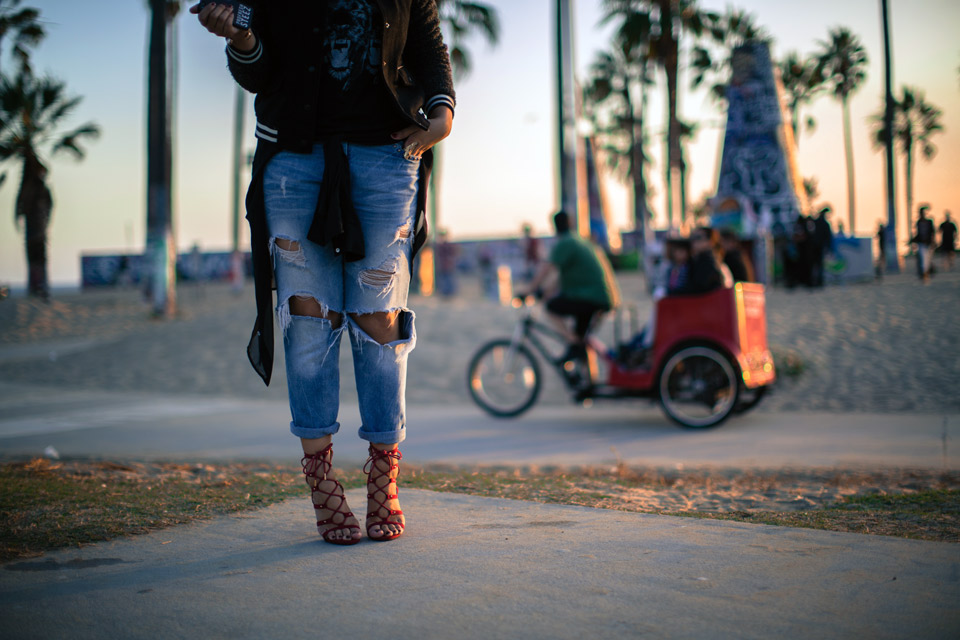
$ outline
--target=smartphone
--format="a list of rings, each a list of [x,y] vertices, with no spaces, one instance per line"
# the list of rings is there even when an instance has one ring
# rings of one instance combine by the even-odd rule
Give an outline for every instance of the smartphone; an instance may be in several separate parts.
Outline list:
[[[250,6],[236,0],[199,0],[200,9],[202,9],[207,5],[213,3],[220,5],[228,5],[232,7],[234,15],[233,26],[239,29],[246,29],[250,28],[253,10]]]

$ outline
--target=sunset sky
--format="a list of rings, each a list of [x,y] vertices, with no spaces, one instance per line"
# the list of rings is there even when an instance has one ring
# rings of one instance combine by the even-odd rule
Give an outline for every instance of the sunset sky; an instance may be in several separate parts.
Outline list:
[[[71,124],[94,121],[104,130],[101,139],[88,144],[88,158],[80,164],[63,157],[51,162],[51,185],[55,202],[50,241],[50,275],[54,284],[71,285],[79,282],[79,255],[83,252],[139,252],[143,248],[145,212],[145,79],[148,14],[145,0],[26,0],[23,4],[40,8],[49,36],[35,54],[35,68],[65,80],[71,93],[85,97]],[[494,49],[479,39],[472,43],[475,71],[457,85],[458,107],[452,136],[444,145],[440,223],[456,238],[515,235],[525,221],[544,234],[556,205],[554,178],[554,129],[553,0],[485,0],[499,11],[502,26],[501,43]],[[230,247],[230,154],[234,89],[226,67],[222,41],[208,35],[185,10],[178,21],[179,87],[176,114],[176,235],[183,250],[196,243],[210,251]],[[914,200],[930,202],[937,224],[947,208],[960,216],[960,40],[960,3],[955,0],[891,0],[895,90],[906,84],[924,91],[927,100],[942,109],[945,132],[933,138],[939,152],[932,162],[917,162]],[[702,0],[700,5],[722,11],[728,4],[748,11],[774,36],[773,55],[814,52],[833,26],[846,26],[860,37],[870,57],[867,82],[851,100],[856,171],[857,234],[872,234],[885,214],[882,154],[872,148],[867,120],[881,108],[884,80],[879,0],[808,0],[802,3],[777,0]],[[848,217],[840,103],[824,95],[807,112],[817,120],[816,131],[801,134],[798,155],[801,174],[818,178],[822,201],[832,203],[837,221]],[[700,122],[700,129],[688,152],[691,201],[715,189],[724,115],[706,93],[686,91],[681,96],[682,119]],[[13,204],[20,173],[14,170],[0,190],[0,283],[21,287],[27,279],[21,235],[13,227]],[[609,46],[610,27],[600,27],[600,0],[576,1],[576,64],[582,76],[599,51]],[[608,180],[613,227],[628,228],[629,199],[623,186]],[[664,215],[661,156],[662,143],[654,143],[651,182],[656,192],[651,202],[658,215]],[[662,138],[664,93],[658,86],[650,96],[649,120],[653,139]],[[249,147],[254,146],[252,114],[248,114]],[[898,213],[903,220],[903,186],[898,189]]]

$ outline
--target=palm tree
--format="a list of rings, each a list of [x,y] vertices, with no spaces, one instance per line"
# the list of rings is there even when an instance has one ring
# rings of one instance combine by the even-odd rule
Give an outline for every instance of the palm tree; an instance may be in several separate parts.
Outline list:
[[[446,32],[449,45],[449,53],[455,77],[461,78],[466,76],[472,68],[472,56],[463,43],[474,33],[478,33],[484,37],[490,45],[496,45],[499,40],[500,28],[499,19],[496,9],[485,4],[460,0],[436,0],[442,27]]]
[[[773,40],[771,35],[763,28],[757,25],[753,15],[741,10],[728,8],[725,13],[713,18],[707,31],[709,38],[701,38],[691,49],[689,66],[692,73],[691,86],[694,90],[706,83],[711,83],[709,89],[712,97],[720,103],[724,102],[731,72],[731,58],[734,49],[749,42],[759,41],[769,43]]]
[[[814,177],[804,177],[802,180],[802,186],[808,205],[811,210],[815,210],[817,208],[814,204],[820,197],[818,178]]]
[[[682,151],[682,125],[678,113],[678,90],[680,67],[681,37],[686,34],[695,42],[703,38],[714,36],[720,21],[720,14],[699,9],[696,0],[604,0],[605,20],[621,20],[621,26],[617,37],[623,40],[622,46],[645,48],[649,53],[649,58],[663,70],[667,92],[667,163],[665,174],[668,216],[672,223],[674,210],[678,209],[682,218],[685,212],[686,198],[683,187],[685,170]],[[649,31],[628,29],[630,22],[635,24],[650,23]]]
[[[646,99],[646,88],[652,81],[648,74],[648,59],[646,51],[615,46],[612,52],[601,52],[592,66],[590,78],[584,92],[585,100],[594,116],[593,123],[601,150],[614,170],[629,181],[633,188],[634,218],[635,228],[645,240],[650,231],[650,215],[645,169],[648,159],[645,150],[644,118]]]
[[[53,202],[47,183],[48,171],[44,156],[69,153],[79,160],[86,154],[80,145],[81,141],[98,137],[99,129],[94,123],[87,123],[65,133],[59,131],[83,98],[67,96],[65,83],[48,77],[38,78],[23,70],[15,79],[0,77],[0,163],[12,162],[21,164],[21,181],[16,200],[15,219],[18,225],[23,221],[28,269],[28,294],[45,299],[49,299],[46,247]]]
[[[828,41],[819,41],[820,49],[818,60],[822,70],[825,85],[841,103],[843,119],[845,152],[847,171],[849,230],[851,234],[855,234],[855,205],[853,148],[850,122],[849,97],[865,82],[868,60],[867,53],[858,37],[846,28],[839,27],[830,31]]]
[[[21,68],[30,73],[29,56],[29,49],[38,45],[47,34],[39,20],[40,12],[34,8],[16,9],[22,0],[0,0],[0,50],[2,50],[3,40],[10,34],[13,38],[12,53],[14,58],[20,62]]]
[[[938,150],[931,140],[933,135],[944,130],[941,122],[942,110],[926,102],[922,90],[903,86],[901,99],[895,101],[893,129],[894,142],[904,157],[907,235],[911,234],[912,224],[914,160],[914,149],[918,147],[922,159],[931,160]],[[883,111],[870,117],[874,124],[873,142],[876,148],[886,147],[886,136]]]
[[[795,143],[799,147],[801,120],[801,110],[803,106],[810,103],[823,89],[823,69],[815,58],[802,59],[796,52],[789,52],[778,63],[782,85],[787,97]],[[815,120],[809,116],[806,120],[807,128],[812,130],[815,125]]]

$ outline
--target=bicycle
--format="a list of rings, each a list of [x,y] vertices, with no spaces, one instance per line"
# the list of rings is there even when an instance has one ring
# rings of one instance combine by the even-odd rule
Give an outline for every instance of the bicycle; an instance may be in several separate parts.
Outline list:
[[[667,298],[659,301],[654,344],[640,363],[624,343],[611,350],[589,333],[584,357],[569,359],[562,354],[568,346],[562,334],[535,318],[529,299],[514,301],[521,314],[511,337],[492,340],[479,348],[468,366],[468,390],[475,403],[490,414],[502,418],[519,416],[537,401],[542,387],[541,366],[536,354],[559,374],[572,398],[578,402],[603,398],[648,398],[659,401],[667,416],[684,427],[699,428],[716,426],[733,414],[742,413],[756,406],[775,379],[774,361],[767,347],[764,287],[758,284],[739,283],[732,289],[724,289],[702,295]],[[606,375],[602,382],[598,379],[599,363],[605,364]]]
[[[492,340],[479,348],[468,366],[468,387],[472,398],[480,407],[496,417],[514,417],[528,410],[538,399],[542,386],[540,365],[534,351],[550,366],[556,370],[570,393],[583,394],[586,389],[585,382],[589,380],[589,365],[583,358],[564,359],[564,354],[569,346],[566,338],[553,328],[534,317],[534,306],[529,298],[514,298],[513,305],[522,311],[512,337]],[[588,350],[597,348],[588,343]]]

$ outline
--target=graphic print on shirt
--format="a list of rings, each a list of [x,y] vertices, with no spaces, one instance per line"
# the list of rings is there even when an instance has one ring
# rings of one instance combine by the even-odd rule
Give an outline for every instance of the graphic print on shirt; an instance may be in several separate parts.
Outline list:
[[[373,8],[368,0],[332,0],[328,3],[327,28],[327,36],[323,44],[324,60],[328,74],[343,92],[348,92],[362,75],[374,76],[378,73],[381,56],[380,44],[374,25]]]

